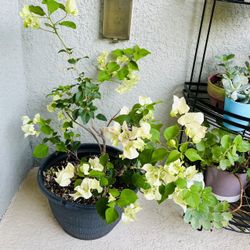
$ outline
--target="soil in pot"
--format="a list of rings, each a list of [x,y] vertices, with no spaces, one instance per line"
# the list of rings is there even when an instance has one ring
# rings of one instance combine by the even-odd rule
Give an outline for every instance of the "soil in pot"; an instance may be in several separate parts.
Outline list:
[[[208,78],[208,86],[207,88],[208,94],[210,98],[210,103],[214,106],[218,108],[223,109],[224,105],[225,91],[221,80],[222,78],[220,74],[215,74],[217,75],[213,75]]]
[[[74,202],[69,193],[74,193],[74,188],[72,184],[66,189],[62,188],[55,182],[54,177],[55,169],[66,165],[67,155],[65,154],[58,154],[54,153],[45,160],[38,172],[38,182],[41,190],[48,199],[51,209],[58,222],[65,231],[72,236],[80,239],[89,240],[97,239],[109,233],[114,228],[121,218],[122,211],[121,209],[117,209],[119,216],[119,220],[111,224],[107,224],[105,220],[101,218],[97,212],[95,205],[96,199],[89,199],[87,200],[80,198]],[[99,147],[95,144],[82,144],[78,152],[79,156],[89,157],[90,156],[95,156],[99,154]],[[122,152],[112,147],[107,147],[107,151],[111,157],[116,158]],[[121,189],[126,187],[120,185],[118,180],[116,188]],[[75,163],[71,158],[71,163]],[[120,169],[118,165],[116,169]]]
[[[206,186],[210,186],[217,199],[223,201],[227,201],[231,203],[234,202],[238,201],[240,198],[241,186],[242,185],[243,190],[246,186],[247,182],[247,174],[245,173],[236,174],[225,171],[220,170],[213,166],[214,167],[210,167],[206,170],[205,177],[205,182]],[[239,179],[242,183],[240,185]]]

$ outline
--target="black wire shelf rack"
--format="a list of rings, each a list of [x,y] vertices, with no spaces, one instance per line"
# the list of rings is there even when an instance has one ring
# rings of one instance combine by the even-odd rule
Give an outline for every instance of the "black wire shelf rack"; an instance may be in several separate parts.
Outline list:
[[[229,131],[233,133],[239,133],[246,139],[250,139],[250,118],[243,117],[236,114],[224,111],[223,108],[212,105],[207,90],[207,82],[203,82],[201,81],[210,34],[215,10],[218,2],[225,4],[229,3],[232,4],[241,4],[250,5],[250,2],[246,2],[242,0],[204,0],[200,23],[196,45],[191,74],[189,81],[185,82],[184,87],[183,94],[187,102],[194,112],[203,112],[206,120],[211,126],[229,130],[222,124],[226,123],[241,128],[241,132]],[[229,226],[224,229],[236,232],[250,234],[250,198],[244,193],[242,199],[238,202],[231,204],[231,209],[235,210],[233,214],[233,218],[230,222]],[[248,125],[243,125],[234,120],[223,117],[226,115],[243,121]],[[202,50],[201,61],[198,66],[197,60],[199,54]],[[201,41],[202,33],[205,32],[205,40],[203,44]],[[206,18],[208,14],[208,24],[206,28],[204,28]],[[195,77],[196,68],[199,67],[198,72],[198,76]],[[248,183],[249,187],[250,183]]]

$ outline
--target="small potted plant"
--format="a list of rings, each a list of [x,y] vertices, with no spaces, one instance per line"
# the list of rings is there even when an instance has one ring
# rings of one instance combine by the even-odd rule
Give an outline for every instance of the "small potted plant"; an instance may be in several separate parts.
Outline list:
[[[34,148],[33,157],[42,158],[48,156],[50,147],[54,152],[41,165],[38,172],[38,182],[41,190],[48,199],[52,212],[59,223],[66,232],[75,237],[82,239],[98,239],[111,231],[121,218],[125,222],[135,221],[136,215],[141,209],[138,202],[137,192],[141,191],[147,200],[156,200],[159,204],[170,198],[183,207],[185,213],[184,220],[192,225],[194,229],[203,228],[209,230],[213,228],[220,228],[227,225],[232,216],[230,212],[228,203],[218,201],[212,193],[211,188],[204,187],[203,176],[193,163],[201,159],[194,147],[206,135],[206,128],[202,125],[204,118],[203,114],[190,112],[184,98],[174,97],[174,102],[170,116],[179,116],[178,123],[163,130],[164,142],[160,141],[162,125],[154,117],[154,110],[158,102],[153,102],[147,97],[139,97],[139,102],[130,108],[124,107],[109,119],[103,114],[98,112],[96,101],[102,98],[99,88],[101,83],[114,80],[119,84],[115,91],[122,93],[132,89],[139,79],[134,72],[139,70],[138,61],[150,53],[137,45],[132,48],[120,49],[102,53],[98,59],[98,74],[97,79],[91,79],[82,72],[76,69],[81,57],[73,56],[74,50],[67,46],[59,33],[58,25],[76,29],[76,24],[66,19],[70,15],[78,14],[74,0],[67,0],[65,4],[52,0],[42,2],[47,8],[47,12],[40,6],[25,6],[22,12],[25,27],[43,29],[57,36],[62,43],[63,49],[59,52],[68,55],[69,69],[76,73],[75,81],[69,85],[62,85],[52,90],[48,95],[52,100],[47,107],[48,111],[54,113],[53,119],[46,119],[37,114],[31,120],[28,116],[24,116],[22,129],[26,136],[36,136],[41,138],[41,143]],[[77,129],[81,129],[91,135],[96,143],[92,144],[87,143],[81,144]],[[183,126],[187,141],[179,143],[178,138]],[[53,14],[60,11],[66,14],[64,18],[56,20]],[[105,123],[99,128],[96,124],[97,119]],[[109,138],[113,146],[106,145]],[[43,21],[46,27],[41,27]],[[116,148],[120,144],[121,150]]]
[[[225,100],[224,111],[247,118],[249,121],[236,118],[227,114],[224,114],[224,118],[229,121],[231,121],[244,126],[248,126],[250,117],[250,84],[249,80],[250,74],[250,69],[249,64],[247,61],[245,67],[233,67],[231,71],[227,71],[223,76],[222,81],[226,94]],[[224,122],[224,125],[228,128],[234,131],[242,131],[245,129],[240,127]]]
[[[209,76],[208,81],[208,85],[207,89],[209,97],[210,97],[210,101],[212,105],[221,109],[223,109],[224,106],[225,92],[222,81],[223,76],[222,78],[223,73],[217,73],[217,74]],[[230,72],[231,70],[231,65],[235,56],[236,55],[230,54],[228,55],[217,56],[216,59],[219,61],[218,65],[224,68],[224,72]]]
[[[206,170],[205,181],[206,186],[211,186],[213,192],[219,200],[225,200],[229,202],[234,202],[240,200],[240,195],[244,189],[247,183],[247,175],[250,176],[250,145],[249,141],[243,139],[241,135],[236,136],[220,129],[216,128],[207,133],[200,143],[196,144],[196,148],[201,158],[201,166]]]

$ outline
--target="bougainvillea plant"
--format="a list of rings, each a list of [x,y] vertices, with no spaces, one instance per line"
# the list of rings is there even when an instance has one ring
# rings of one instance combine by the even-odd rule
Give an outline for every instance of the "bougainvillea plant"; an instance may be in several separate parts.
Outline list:
[[[41,6],[28,5],[23,8],[21,16],[24,20],[24,27],[44,30],[57,36],[63,47],[59,52],[68,54],[69,70],[73,70],[78,74],[73,84],[56,87],[48,95],[51,100],[47,107],[48,111],[56,114],[55,119],[46,119],[37,114],[31,120],[28,116],[24,116],[22,129],[26,136],[32,136],[41,137],[41,143],[35,147],[33,155],[38,158],[43,158],[47,156],[50,147],[54,147],[56,151],[68,154],[68,162],[46,172],[54,181],[57,189],[64,190],[71,188],[67,199],[76,202],[82,201],[87,204],[95,204],[99,215],[109,223],[116,221],[119,217],[118,208],[123,211],[122,220],[126,222],[134,221],[137,213],[141,210],[136,190],[140,191],[147,200],[156,200],[159,204],[168,199],[172,199],[184,209],[184,220],[196,229],[203,227],[204,229],[219,228],[226,226],[231,218],[227,202],[219,202],[212,193],[210,188],[204,187],[203,176],[197,169],[196,165],[201,159],[195,148],[195,144],[199,143],[205,136],[207,129],[202,125],[204,118],[202,113],[189,112],[189,108],[184,99],[174,96],[171,116],[178,117],[178,121],[175,125],[162,129],[162,124],[154,118],[155,106],[160,102],[154,102],[148,97],[140,96],[138,103],[131,107],[124,107],[109,119],[103,114],[98,112],[97,100],[102,98],[100,88],[106,81],[119,83],[116,91],[120,94],[130,90],[135,86],[139,79],[135,72],[139,70],[138,61],[149,54],[148,50],[136,46],[124,49],[117,49],[110,52],[103,52],[97,59],[98,74],[96,80],[87,77],[84,72],[78,70],[77,66],[82,57],[76,57],[72,48],[68,47],[59,33],[59,26],[75,29],[77,25],[67,18],[79,14],[74,0],[68,0],[64,3],[53,0],[43,0]],[[99,155],[81,158],[77,151],[80,145],[80,136],[76,131],[77,127],[92,135],[99,147],[100,151]],[[122,151],[115,159],[107,153],[107,139],[111,141],[112,145],[121,147]],[[186,135],[187,140],[179,144],[178,137],[181,132]],[[104,121],[104,125],[98,128],[96,124],[96,120]],[[55,124],[60,126],[59,130],[54,129]]]

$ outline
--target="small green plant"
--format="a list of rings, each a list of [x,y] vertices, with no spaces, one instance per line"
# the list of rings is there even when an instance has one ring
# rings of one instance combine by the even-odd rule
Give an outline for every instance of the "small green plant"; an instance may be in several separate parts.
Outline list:
[[[218,65],[224,68],[224,72],[222,75],[222,83],[225,90],[227,96],[235,101],[241,102],[244,103],[250,103],[250,82],[249,84],[250,71],[249,62],[245,62],[245,66],[241,66],[233,65],[233,60],[236,56],[234,54],[230,54],[228,55],[218,56],[217,58],[219,62],[219,64]]]
[[[234,135],[222,130],[223,129],[213,129],[207,133],[205,138],[202,139],[200,143],[196,144],[197,151],[201,158],[201,165],[205,167],[214,166],[221,170],[225,171],[229,171],[233,173],[237,173],[248,172],[249,166],[249,160],[250,158],[249,153],[250,149],[250,145],[249,141],[243,139],[241,135]]]
[[[171,113],[172,117],[178,117],[177,123],[162,130],[162,124],[154,118],[154,109],[159,102],[154,102],[148,97],[139,96],[139,102],[130,107],[124,107],[108,119],[106,115],[98,111],[97,100],[101,99],[100,85],[107,81],[118,82],[117,92],[121,94],[132,89],[139,79],[134,73],[139,70],[138,61],[148,55],[149,51],[136,45],[132,48],[118,49],[108,52],[104,52],[97,58],[97,79],[92,79],[77,69],[78,63],[83,57],[73,56],[74,50],[65,44],[59,32],[59,26],[75,29],[77,25],[67,18],[78,13],[75,0],[67,0],[65,4],[52,0],[42,0],[42,6],[25,6],[21,14],[25,27],[44,30],[55,35],[64,47],[59,52],[68,54],[69,69],[77,73],[73,83],[69,85],[61,85],[52,90],[48,97],[52,99],[47,107],[48,111],[55,113],[54,119],[44,119],[37,113],[32,120],[28,116],[24,116],[22,129],[26,136],[36,136],[41,138],[41,143],[34,148],[33,156],[40,158],[46,157],[51,147],[58,152],[63,152],[67,157],[67,162],[48,170],[45,174],[61,192],[67,191],[67,199],[77,202],[83,201],[89,204],[95,204],[99,215],[109,223],[116,221],[120,217],[117,208],[123,209],[122,219],[126,222],[135,221],[136,213],[141,210],[135,190],[140,190],[147,200],[156,200],[159,204],[168,199],[172,199],[183,208],[185,213],[184,220],[196,229],[201,228],[208,230],[212,228],[220,228],[227,225],[232,216],[230,212],[228,203],[218,201],[212,193],[211,188],[204,187],[203,175],[196,167],[196,162],[202,160],[195,147],[206,136],[207,128],[203,125],[204,117],[202,113],[191,112],[184,98],[174,97]],[[91,134],[99,147],[100,151],[98,155],[82,157],[77,153],[80,145],[80,135],[76,132],[77,127]],[[122,151],[119,156],[113,157],[108,154],[106,145],[109,138],[113,146],[121,145]],[[185,134],[186,140],[180,143],[178,139],[181,132]],[[97,119],[104,123],[98,128],[96,124]],[[58,20],[54,20],[57,11]],[[161,142],[161,134],[164,139]],[[63,17],[58,17],[62,13]],[[54,129],[55,125],[59,129]]]

